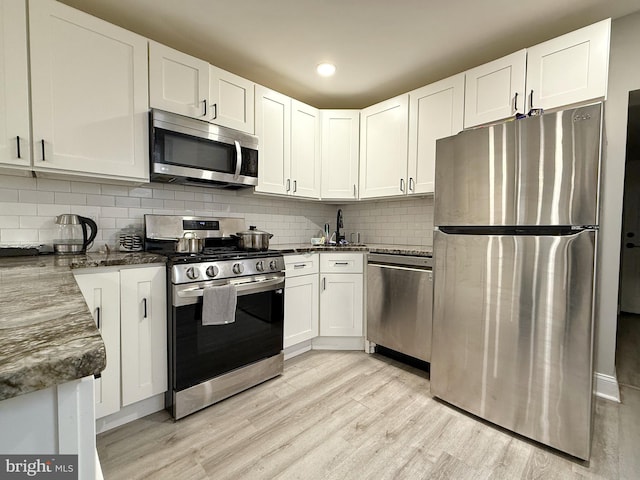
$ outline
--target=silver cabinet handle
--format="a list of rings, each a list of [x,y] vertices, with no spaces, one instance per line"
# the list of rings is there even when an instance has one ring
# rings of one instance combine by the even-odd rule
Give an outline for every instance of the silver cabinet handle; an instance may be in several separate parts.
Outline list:
[[[412,177],[410,177],[409,180],[409,191],[412,192],[414,191],[415,183]]]
[[[353,194],[354,198],[357,198],[357,193],[356,186],[354,183],[353,188]]]
[[[234,175],[234,178],[238,178],[240,174],[242,166],[242,156],[241,147],[239,143],[239,141],[235,140],[234,142],[236,150],[236,167]]]
[[[41,141],[42,159],[42,161],[44,162],[46,161],[45,150],[45,142],[43,138]]]
[[[294,264],[294,269],[297,269],[306,267],[306,264],[302,263],[304,264]]]
[[[204,111],[203,116],[206,117],[207,115],[207,100],[205,99],[203,100],[202,101],[202,102],[204,106]]]
[[[404,184],[404,180],[402,177],[400,180],[400,188],[401,192],[403,192],[404,194],[405,190]]]
[[[96,322],[98,330],[100,330],[101,326],[101,311],[100,307],[96,307],[95,311],[96,313]]]
[[[143,298],[143,318],[145,318],[146,319],[148,315],[147,306],[147,299],[145,298]]]
[[[20,141],[20,137],[18,136],[16,137],[17,145],[17,158],[20,159],[22,158],[21,155]]]
[[[323,277],[323,291],[326,290],[326,277]]]
[[[518,110],[517,104],[518,96],[518,92],[516,92],[514,96],[514,104],[513,109],[515,114]]]
[[[293,183],[293,193],[296,193],[297,191],[297,180],[294,180]]]
[[[334,266],[348,266],[349,264],[349,262],[334,262]]]
[[[291,183],[290,179],[287,179],[286,186],[286,192],[289,192],[290,190],[290,181]]]
[[[217,119],[217,103],[215,103],[211,105],[211,109],[212,107],[214,114],[213,112],[212,119]]]

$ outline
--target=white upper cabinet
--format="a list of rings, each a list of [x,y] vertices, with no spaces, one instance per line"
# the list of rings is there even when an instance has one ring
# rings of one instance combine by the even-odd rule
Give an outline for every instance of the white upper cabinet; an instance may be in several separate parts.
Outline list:
[[[290,174],[291,154],[291,102],[289,97],[256,84],[256,104],[255,108],[256,120],[256,134],[259,139],[259,155],[258,184],[254,190],[265,193],[286,194],[291,190]]]
[[[140,181],[148,181],[148,94],[147,39],[52,0],[36,0],[30,2],[29,19],[31,58],[31,80],[34,159],[34,171]]]
[[[255,83],[214,66],[209,65],[209,100],[210,104],[209,115],[210,122],[252,134],[254,133],[254,97]]]
[[[408,112],[409,94],[404,94],[366,108],[361,111],[360,139],[360,198],[381,197],[403,195],[407,192],[408,121]]]
[[[524,49],[510,55],[474,68],[465,72],[465,90],[464,127],[467,128],[509,117],[518,113],[525,113],[525,82],[527,58],[527,53]]]
[[[611,21],[607,19],[532,47],[527,50],[527,93],[528,109],[535,108],[549,109],[606,97],[608,70]]]
[[[319,198],[321,181],[320,115],[319,110],[296,100],[292,98],[291,105],[291,187],[290,191],[292,195],[309,198]]]
[[[207,121],[211,117],[209,98],[209,64],[203,60],[196,58],[153,41],[149,41],[149,102],[151,107]]]
[[[321,110],[321,170],[322,174],[321,195],[322,199],[339,199],[350,200],[358,198],[358,182],[360,115],[360,110]]]
[[[409,129],[408,194],[434,193],[436,140],[456,134],[463,129],[464,102],[464,90],[465,74],[459,74],[413,91],[409,93]]]
[[[24,0],[0,0],[0,166],[8,166],[27,171],[31,166],[30,155],[29,109],[28,90],[29,86],[28,69],[26,4]]]

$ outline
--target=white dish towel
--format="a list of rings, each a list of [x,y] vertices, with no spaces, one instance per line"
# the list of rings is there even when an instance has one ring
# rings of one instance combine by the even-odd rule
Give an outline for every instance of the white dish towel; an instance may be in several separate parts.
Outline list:
[[[237,291],[235,285],[229,284],[228,285],[205,287],[203,295],[202,325],[222,325],[235,322],[235,315],[237,303]]]

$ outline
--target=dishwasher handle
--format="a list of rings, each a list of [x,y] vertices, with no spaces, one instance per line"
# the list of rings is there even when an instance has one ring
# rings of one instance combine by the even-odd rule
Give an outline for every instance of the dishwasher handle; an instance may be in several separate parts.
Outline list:
[[[430,256],[404,255],[390,254],[370,253],[367,258],[368,260],[368,265],[385,266],[394,266],[425,270],[427,269],[431,269],[433,265],[433,258]]]
[[[417,267],[413,266],[395,265],[386,264],[369,262],[367,266],[372,267],[383,268],[395,270],[414,271],[414,272],[429,271],[429,272],[433,269],[430,267]]]

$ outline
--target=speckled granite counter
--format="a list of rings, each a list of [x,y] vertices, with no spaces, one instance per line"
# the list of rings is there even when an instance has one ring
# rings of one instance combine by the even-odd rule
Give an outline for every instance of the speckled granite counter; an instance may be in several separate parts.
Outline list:
[[[272,245],[271,249],[281,250],[284,254],[313,252],[342,251],[346,252],[359,251],[367,253],[381,253],[403,255],[432,256],[432,251],[431,247],[425,246],[403,245],[389,245],[375,244],[335,246],[315,246],[308,244],[289,244],[285,245]]]
[[[132,265],[165,262],[165,257],[143,253],[92,254],[73,256],[44,256],[0,258],[0,401],[9,398],[101,372],[106,364],[104,344],[73,275],[71,268],[91,267],[117,265]]]

